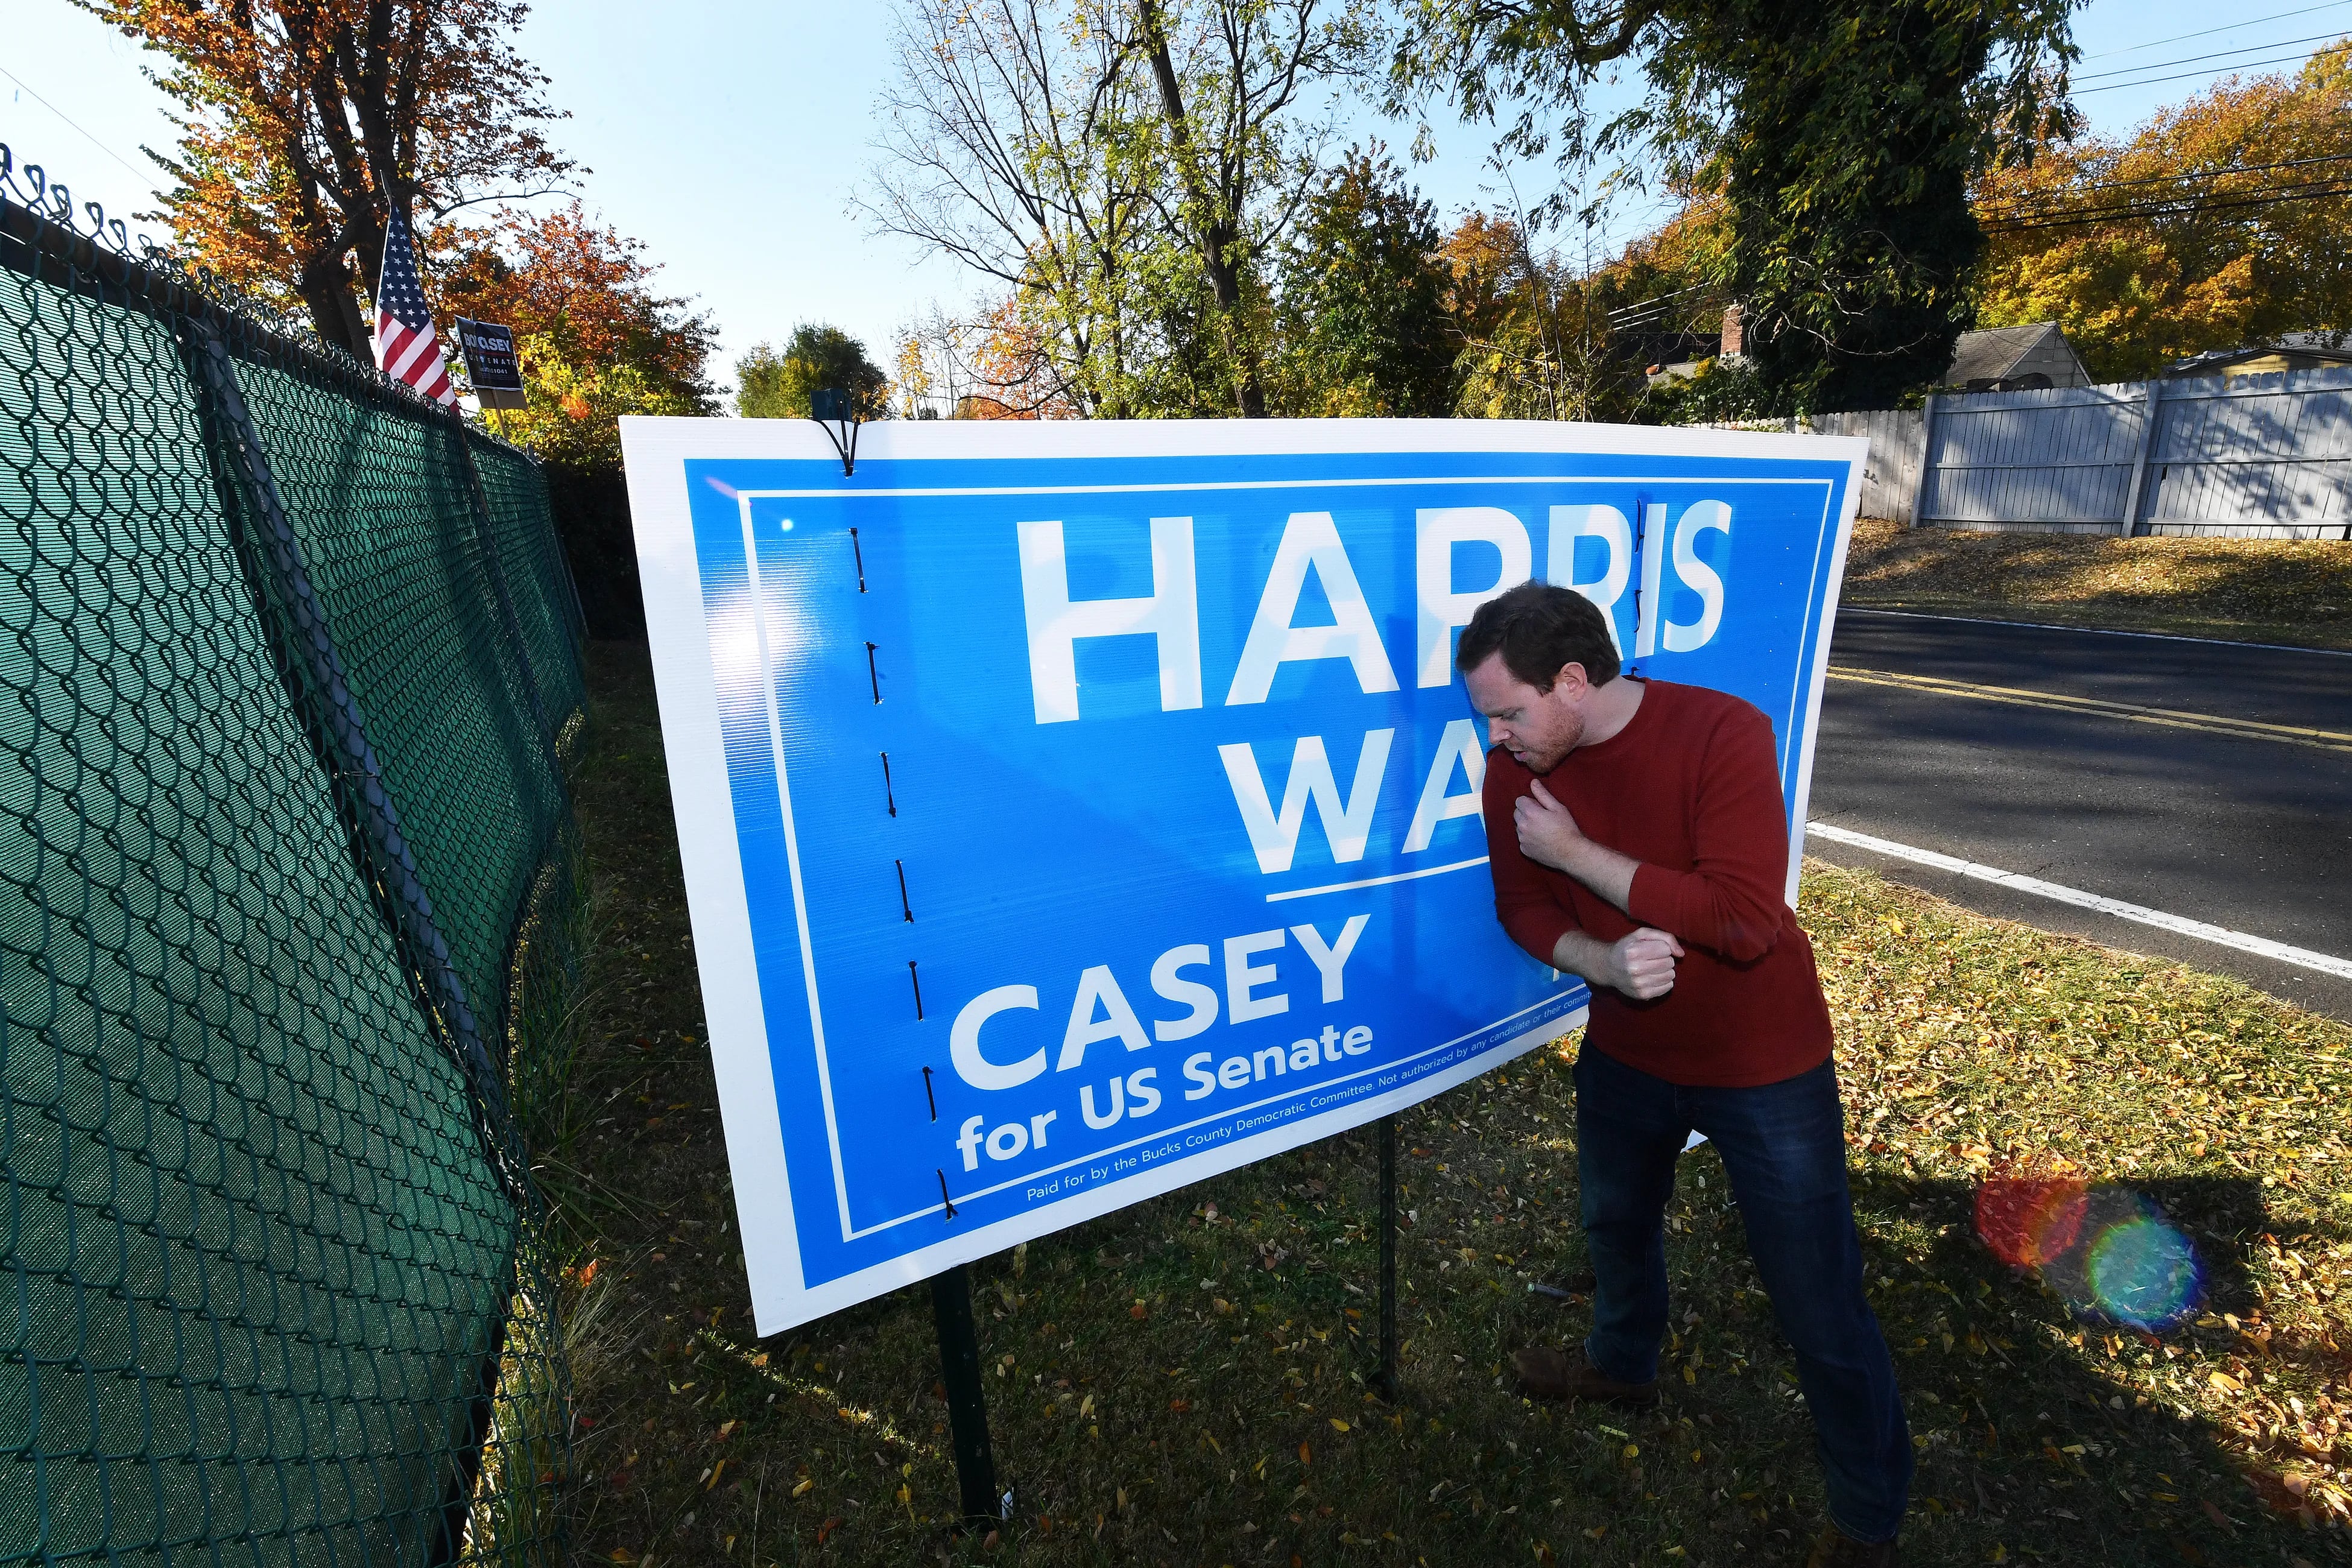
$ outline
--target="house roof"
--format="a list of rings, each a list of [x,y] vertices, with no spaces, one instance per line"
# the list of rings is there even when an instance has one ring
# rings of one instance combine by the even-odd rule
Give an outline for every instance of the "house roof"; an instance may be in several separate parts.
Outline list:
[[[2352,365],[2352,350],[2331,345],[2324,335],[2316,333],[2291,333],[2274,342],[2210,351],[2176,362],[2165,372],[2168,376],[2176,377],[2216,374],[2234,364],[2279,355],[2315,365]]]
[[[2063,339],[2056,321],[2043,321],[2015,326],[1975,331],[1961,334],[1956,342],[1953,360],[1943,379],[1947,384],[1962,385],[1977,380],[1999,380],[2011,374],[2016,365],[2051,337]]]

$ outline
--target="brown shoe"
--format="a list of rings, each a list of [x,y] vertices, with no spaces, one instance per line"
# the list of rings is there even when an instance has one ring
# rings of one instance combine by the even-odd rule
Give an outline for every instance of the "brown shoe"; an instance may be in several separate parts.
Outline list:
[[[1893,1568],[1897,1562],[1896,1544],[1893,1540],[1871,1544],[1855,1541],[1832,1525],[1827,1528],[1816,1542],[1806,1561],[1806,1568]]]
[[[1515,1352],[1510,1363],[1520,1391],[1530,1397],[1576,1402],[1588,1401],[1628,1407],[1654,1406],[1659,1399],[1656,1380],[1633,1384],[1611,1379],[1592,1366],[1581,1344],[1568,1350],[1532,1347]]]

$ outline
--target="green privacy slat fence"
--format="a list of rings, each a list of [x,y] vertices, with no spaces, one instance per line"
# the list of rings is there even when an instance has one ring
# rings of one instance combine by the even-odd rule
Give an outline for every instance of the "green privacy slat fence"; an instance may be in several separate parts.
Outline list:
[[[0,1563],[126,1561],[329,1565],[556,1560],[548,1493],[563,1470],[562,1384],[541,1223],[503,1093],[518,959],[572,844],[558,748],[582,710],[576,612],[534,464],[357,365],[271,331],[161,262],[78,234],[69,204],[0,151]]]

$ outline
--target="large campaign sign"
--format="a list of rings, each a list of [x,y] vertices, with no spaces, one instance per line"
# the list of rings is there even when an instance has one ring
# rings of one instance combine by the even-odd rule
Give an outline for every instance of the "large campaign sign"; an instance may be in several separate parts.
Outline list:
[[[1512,945],[1495,921],[1479,800],[1486,739],[1453,664],[1457,633],[1486,598],[1535,575],[1575,588],[1602,607],[1633,672],[1734,691],[1771,716],[1792,826],[1801,825],[1832,616],[1865,444],[1802,437],[1478,421],[905,422],[866,426],[848,475],[824,429],[807,421],[625,419],[623,433],[665,738],[757,1327],[763,1333],[1415,1102],[1561,1034],[1581,1020],[1586,988]]]

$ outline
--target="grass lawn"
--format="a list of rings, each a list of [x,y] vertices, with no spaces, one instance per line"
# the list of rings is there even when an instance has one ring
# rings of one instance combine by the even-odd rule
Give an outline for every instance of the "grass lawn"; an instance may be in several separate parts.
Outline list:
[[[1370,1129],[1148,1202],[973,1266],[996,1456],[1019,1511],[995,1540],[947,1541],[955,1495],[926,1288],[909,1289],[763,1342],[752,1339],[644,649],[592,650],[594,715],[578,798],[596,890],[592,1009],[572,1095],[541,1159],[578,1285],[572,1322],[580,1425],[571,1528],[582,1560],[626,1564],[1014,1563],[1217,1564],[1779,1563],[1796,1560],[1822,1510],[1811,1428],[1710,1151],[1686,1157],[1667,1240],[1676,1316],[1663,1408],[1648,1415],[1530,1405],[1506,1387],[1502,1363],[1518,1344],[1580,1336],[1586,1308],[1529,1290],[1580,1273],[1569,1039],[1401,1116],[1402,1397],[1374,1400],[1376,1168]],[[1813,865],[1801,897],[1836,1015],[1868,1270],[1921,1449],[1906,1562],[2272,1564],[2352,1563],[2346,1489],[2352,1473],[2352,1155],[2346,1148],[2352,1031],[2221,979],[1986,919],[1864,874]],[[2193,1236],[2211,1273],[2208,1310],[2160,1341],[2075,1320],[2051,1292],[1998,1262],[1971,1234],[1976,1182],[2000,1161],[2059,1161],[2153,1196]]]
[[[2330,542],[2115,537],[1916,529],[1865,519],[1855,527],[1843,590],[1844,602],[1862,605],[2342,648],[2352,647],[2352,543]]]

